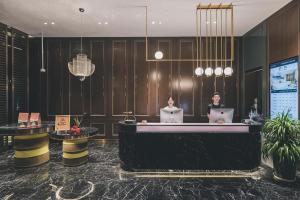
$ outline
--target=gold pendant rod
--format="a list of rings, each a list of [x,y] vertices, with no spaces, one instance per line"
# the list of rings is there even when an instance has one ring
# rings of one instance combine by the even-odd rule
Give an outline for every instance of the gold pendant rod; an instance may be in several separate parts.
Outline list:
[[[212,68],[212,62],[215,61],[217,66],[219,61],[222,67],[222,62],[224,62],[226,67],[228,63],[226,62],[230,62],[231,67],[234,59],[234,35],[233,28],[234,30],[233,21],[233,5],[231,4],[226,5],[224,4],[214,5],[210,4],[206,5],[199,4],[198,6],[197,4],[196,15],[196,52],[197,54],[196,59],[149,59],[148,54],[149,54],[148,35],[148,6],[145,6],[145,57],[146,61],[151,62],[165,62],[196,61],[198,68],[199,62],[202,67],[202,62],[206,62],[206,66],[208,67],[210,62]],[[212,50],[212,21],[211,10],[216,9],[216,52],[215,59],[213,59]],[[205,10],[205,19],[206,27],[205,34],[206,32],[205,43],[205,54],[206,59],[202,59],[202,52],[201,54],[202,47],[202,43],[201,38],[202,34],[201,29],[201,19],[202,11],[200,10]],[[227,38],[229,37],[227,29],[227,25],[228,21],[227,12],[229,9],[231,12],[231,32],[230,39],[231,39],[230,43],[231,45],[230,58],[227,58]],[[218,57],[218,21],[218,10],[221,10],[221,33],[220,40],[221,44],[220,59]],[[224,59],[223,56],[223,10],[225,10],[225,31],[224,40],[225,40]],[[210,32],[208,36],[208,23],[210,24]],[[208,10],[210,10],[210,18],[208,22]],[[210,44],[207,43],[209,38]],[[199,18],[197,17],[199,13]],[[207,51],[209,47],[209,52]]]

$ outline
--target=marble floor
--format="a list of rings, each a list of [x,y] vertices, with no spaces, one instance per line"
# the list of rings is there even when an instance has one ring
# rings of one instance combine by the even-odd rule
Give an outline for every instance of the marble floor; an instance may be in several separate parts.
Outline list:
[[[82,166],[76,167],[64,167],[61,163],[61,144],[51,144],[51,162],[38,167],[27,169],[15,169],[13,163],[13,151],[9,150],[0,154],[0,200],[24,200],[77,199],[96,199],[115,200],[120,199],[145,200],[154,200],[181,199],[188,200],[205,199],[209,200],[214,199],[224,199],[228,200],[243,199],[273,199],[285,199],[287,200],[300,199],[300,175],[298,172],[296,183],[290,186],[284,186],[273,182],[271,169],[262,165],[259,170],[262,175],[261,179],[243,178],[224,179],[218,178],[147,178],[127,177],[124,179],[119,172],[118,144],[111,143],[101,144],[91,142],[89,147],[90,153],[90,158],[88,163]]]

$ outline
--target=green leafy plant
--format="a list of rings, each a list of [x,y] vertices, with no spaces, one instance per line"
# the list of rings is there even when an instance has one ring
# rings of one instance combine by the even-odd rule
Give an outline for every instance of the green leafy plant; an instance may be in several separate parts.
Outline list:
[[[74,120],[74,125],[77,125],[75,126],[80,127],[81,122],[78,117],[74,117],[73,122]]]
[[[268,158],[270,156],[274,156],[278,157],[280,163],[284,162],[295,163],[300,160],[300,129],[299,122],[293,120],[289,118],[289,110],[287,113],[283,112],[273,119],[267,119],[263,127],[262,132],[265,139],[262,150],[263,156],[264,158]]]

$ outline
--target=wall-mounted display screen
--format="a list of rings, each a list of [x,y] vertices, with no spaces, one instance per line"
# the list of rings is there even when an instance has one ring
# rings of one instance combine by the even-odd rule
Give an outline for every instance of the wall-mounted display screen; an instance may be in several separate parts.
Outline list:
[[[293,119],[298,120],[298,58],[294,57],[289,59],[274,63],[270,65],[270,115],[271,119],[275,118],[279,113],[286,112],[290,109],[289,117]]]

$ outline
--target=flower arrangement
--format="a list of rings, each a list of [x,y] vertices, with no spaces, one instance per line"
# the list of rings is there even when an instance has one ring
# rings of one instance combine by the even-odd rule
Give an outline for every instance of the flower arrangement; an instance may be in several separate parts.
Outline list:
[[[78,117],[74,117],[73,122],[74,120],[74,125],[72,126],[70,130],[71,130],[71,134],[76,135],[80,135],[80,126],[81,122]]]

